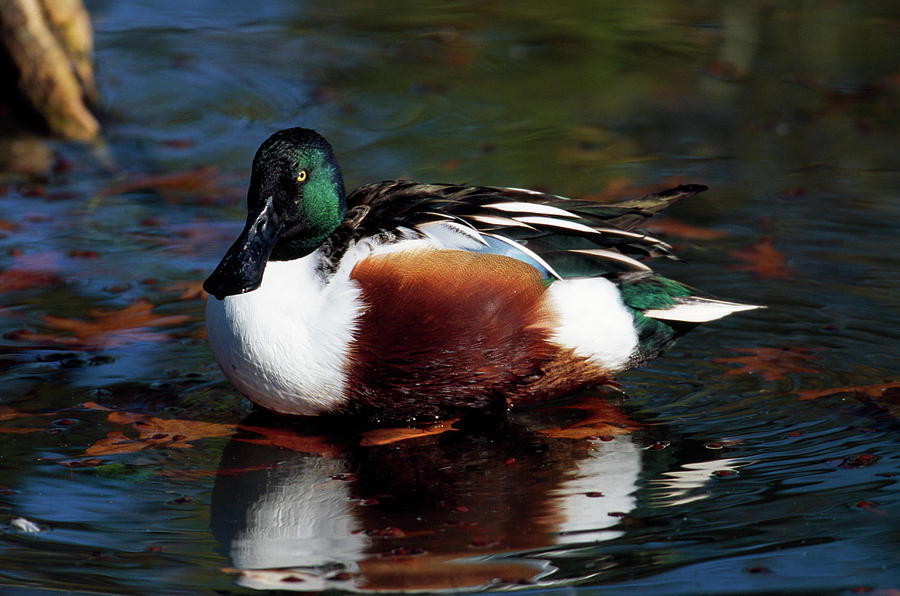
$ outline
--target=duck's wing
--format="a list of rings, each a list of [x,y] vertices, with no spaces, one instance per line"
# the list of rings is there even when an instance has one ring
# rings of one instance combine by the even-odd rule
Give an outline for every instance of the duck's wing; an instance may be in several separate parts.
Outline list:
[[[625,270],[649,271],[644,261],[651,257],[671,255],[671,245],[636,229],[643,221],[677,201],[705,190],[702,185],[683,185],[635,200],[607,205],[575,200],[535,191],[513,188],[419,183],[401,180],[368,184],[348,195],[348,213],[343,224],[330,239],[332,251],[341,252],[341,248],[370,237],[381,243],[410,238],[429,238],[442,247],[503,254],[530,263],[549,277],[566,277],[572,275],[594,275]]]

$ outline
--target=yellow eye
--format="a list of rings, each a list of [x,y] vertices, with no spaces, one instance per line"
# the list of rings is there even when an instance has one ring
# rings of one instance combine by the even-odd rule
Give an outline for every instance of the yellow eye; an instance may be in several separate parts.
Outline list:
[[[297,181],[302,183],[306,180],[308,175],[306,170],[301,170],[298,175],[296,179]]]

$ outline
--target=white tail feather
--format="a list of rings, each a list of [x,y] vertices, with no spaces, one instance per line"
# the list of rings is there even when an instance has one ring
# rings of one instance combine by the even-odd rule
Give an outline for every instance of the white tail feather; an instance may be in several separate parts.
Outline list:
[[[656,319],[687,322],[692,323],[701,323],[716,320],[736,312],[764,308],[764,306],[746,304],[696,297],[676,298],[676,304],[670,308],[662,309],[651,309],[642,312],[644,316]]]

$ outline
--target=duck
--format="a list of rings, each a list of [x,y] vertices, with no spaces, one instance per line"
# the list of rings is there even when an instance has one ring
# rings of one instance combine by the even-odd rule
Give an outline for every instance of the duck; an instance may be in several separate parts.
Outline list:
[[[634,200],[607,205],[520,188],[389,180],[365,185],[347,194],[338,162],[328,141],[314,130],[299,127],[277,131],[262,143],[253,159],[247,199],[247,222],[203,286],[207,293],[206,326],[212,353],[228,381],[252,402],[277,414],[301,416],[345,415],[385,421],[438,419],[473,412],[505,411],[551,400],[612,382],[614,375],[655,358],[692,327],[759,306],[711,298],[653,271],[647,260],[673,256],[672,245],[637,228],[643,221],[672,204],[707,189],[701,184],[686,184]]]

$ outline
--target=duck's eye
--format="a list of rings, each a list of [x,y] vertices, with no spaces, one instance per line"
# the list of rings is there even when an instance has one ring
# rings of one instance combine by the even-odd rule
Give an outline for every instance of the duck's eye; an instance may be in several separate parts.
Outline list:
[[[306,170],[300,170],[300,171],[295,179],[299,182],[305,182],[308,176],[308,174]]]

